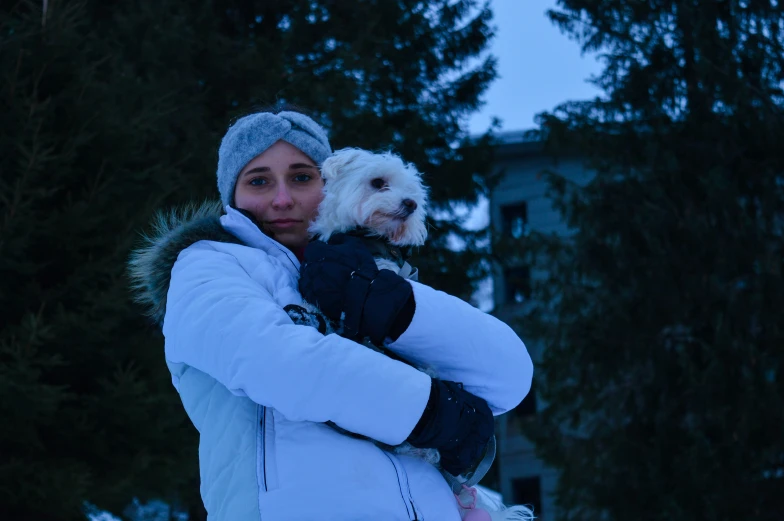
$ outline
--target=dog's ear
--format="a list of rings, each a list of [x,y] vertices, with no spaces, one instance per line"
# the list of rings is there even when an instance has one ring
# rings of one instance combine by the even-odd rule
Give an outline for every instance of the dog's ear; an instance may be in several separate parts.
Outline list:
[[[340,167],[339,161],[334,155],[329,157],[322,163],[321,170],[321,175],[325,182],[335,178]]]
[[[324,161],[321,168],[321,174],[325,181],[336,178],[338,175],[341,169],[349,165],[366,152],[360,149],[352,148],[345,148],[335,152]]]

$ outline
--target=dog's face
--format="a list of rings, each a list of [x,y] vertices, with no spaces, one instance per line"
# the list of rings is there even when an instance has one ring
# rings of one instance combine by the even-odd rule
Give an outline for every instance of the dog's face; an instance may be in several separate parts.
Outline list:
[[[413,165],[404,163],[399,157],[391,153],[376,154],[363,150],[350,148],[337,151],[322,164],[322,175],[326,182],[324,188],[325,197],[319,207],[318,216],[310,227],[311,233],[320,235],[322,240],[327,240],[332,234],[351,230],[358,226],[365,228],[399,246],[418,246],[424,244],[427,234],[425,221],[427,201],[427,191],[422,183],[420,174]]]

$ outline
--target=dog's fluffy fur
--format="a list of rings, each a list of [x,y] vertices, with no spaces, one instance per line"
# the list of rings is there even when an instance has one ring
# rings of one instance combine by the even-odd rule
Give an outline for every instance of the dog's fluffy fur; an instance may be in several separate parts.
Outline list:
[[[323,162],[321,171],[325,180],[324,199],[318,208],[318,216],[309,229],[326,242],[333,234],[349,231],[361,227],[397,246],[421,246],[426,241],[427,233],[425,220],[427,208],[427,190],[422,182],[421,175],[413,165],[405,163],[396,155],[389,152],[376,154],[356,148],[348,148],[337,151]]]

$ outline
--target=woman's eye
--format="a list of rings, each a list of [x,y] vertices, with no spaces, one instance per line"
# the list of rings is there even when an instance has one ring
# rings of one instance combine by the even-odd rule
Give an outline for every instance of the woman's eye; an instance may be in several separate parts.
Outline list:
[[[376,178],[371,181],[371,184],[373,188],[378,189],[382,189],[386,184],[383,178]]]
[[[267,183],[267,180],[263,178],[258,177],[250,180],[250,184],[253,186],[262,186]]]
[[[310,181],[313,177],[309,174],[303,173],[301,174],[297,174],[294,178],[295,182],[303,183],[304,182]]]

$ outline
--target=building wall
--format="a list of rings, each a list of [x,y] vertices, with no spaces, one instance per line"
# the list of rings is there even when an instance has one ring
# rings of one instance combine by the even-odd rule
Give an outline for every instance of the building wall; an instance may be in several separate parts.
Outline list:
[[[521,497],[528,498],[539,495],[539,507],[534,513],[540,521],[553,521],[555,517],[554,493],[557,481],[557,471],[547,467],[536,457],[533,444],[521,434],[521,422],[536,421],[535,409],[541,406],[541,401],[536,398],[536,365],[541,356],[542,348],[514,325],[514,318],[525,306],[525,301],[516,301],[507,289],[505,272],[498,266],[493,279],[494,314],[513,325],[526,345],[535,363],[534,386],[529,396],[518,408],[499,419],[498,440],[498,460],[500,475],[500,491],[507,503],[517,503]],[[498,147],[496,169],[504,175],[490,195],[490,217],[492,226],[503,233],[512,233],[505,224],[504,207],[520,212],[520,203],[525,203],[526,230],[546,233],[567,234],[568,228],[546,194],[547,184],[540,174],[544,170],[555,171],[580,185],[588,182],[591,176],[583,167],[579,159],[560,160],[557,164],[543,154],[539,143],[525,141],[520,133],[505,136],[505,142]],[[527,275],[532,279],[543,277],[544,273],[532,271]]]

